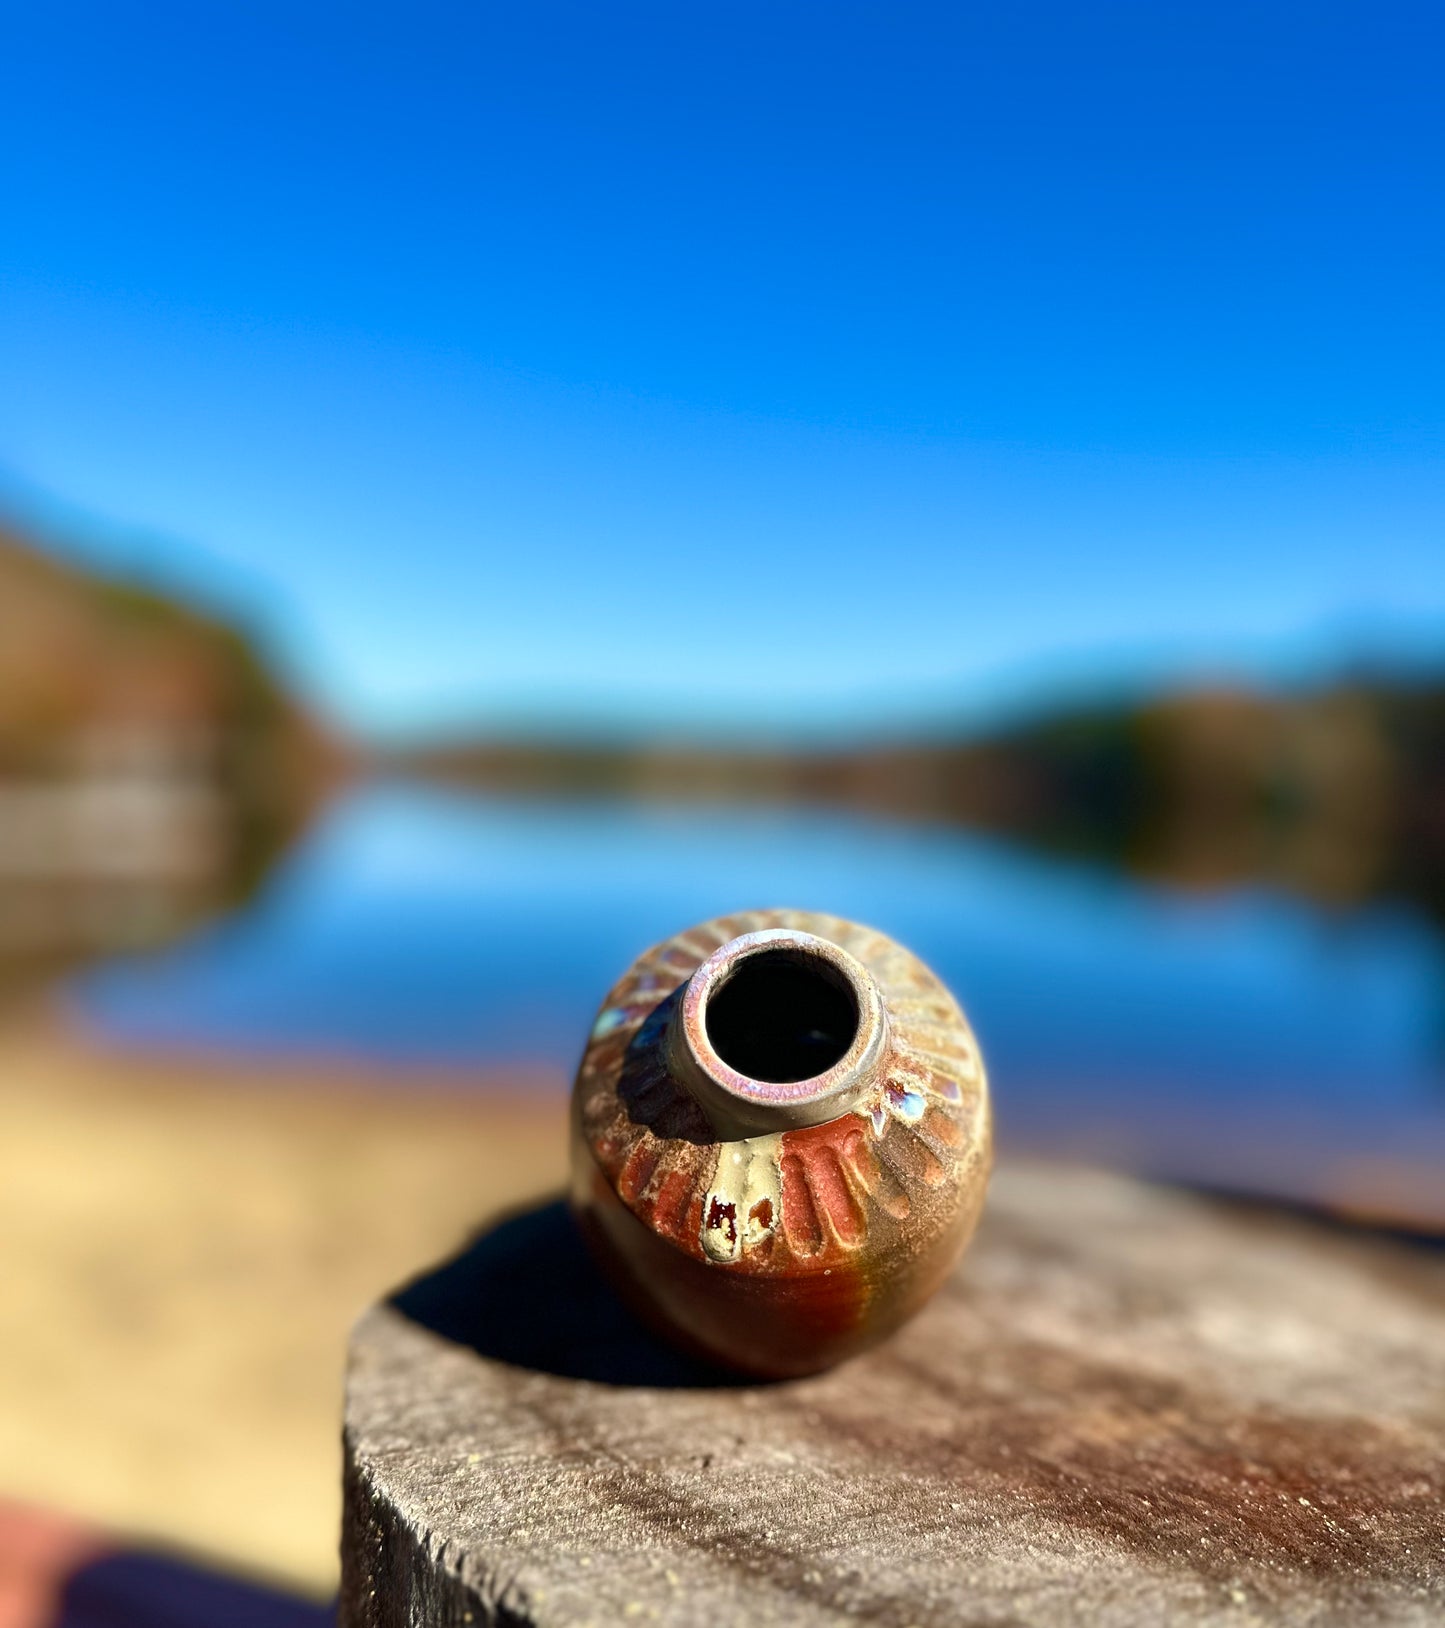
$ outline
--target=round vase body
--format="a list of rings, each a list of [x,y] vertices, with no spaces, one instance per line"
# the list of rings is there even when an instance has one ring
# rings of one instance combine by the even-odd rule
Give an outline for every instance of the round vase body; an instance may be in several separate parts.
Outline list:
[[[977,1223],[991,1162],[991,1117],[984,1067],[967,1020],[946,987],[915,957],[883,934],[833,916],[768,909],[729,915],[678,934],[640,955],[609,994],[596,1019],[573,1092],[572,1199],[585,1233],[622,1294],[662,1334],[709,1361],[758,1376],[785,1377],[824,1369],[882,1339],[921,1306],[949,1272]]]

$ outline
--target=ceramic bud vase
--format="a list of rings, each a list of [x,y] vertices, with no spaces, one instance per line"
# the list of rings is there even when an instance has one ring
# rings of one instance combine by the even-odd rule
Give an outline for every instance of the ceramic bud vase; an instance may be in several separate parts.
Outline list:
[[[916,1311],[942,1282],[975,1228],[991,1164],[991,1118],[984,1068],[967,1020],[949,992],[919,960],[883,934],[835,917],[784,909],[728,915],[676,935],[640,956],[609,994],[593,1026],[573,1094],[573,1203],[588,1238],[620,1290],[654,1327],[698,1356],[750,1374],[780,1378],[824,1369],[880,1340]]]

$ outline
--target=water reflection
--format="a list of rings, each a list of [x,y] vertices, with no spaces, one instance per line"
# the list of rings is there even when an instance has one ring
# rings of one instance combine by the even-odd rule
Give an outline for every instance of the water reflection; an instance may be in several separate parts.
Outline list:
[[[773,903],[833,911],[877,925],[912,947],[964,996],[993,1069],[1004,1142],[1089,1155],[1222,1184],[1392,1209],[1401,1195],[1431,1188],[1445,1211],[1445,1069],[1440,1052],[1441,947],[1428,924],[1405,909],[1367,909],[1334,918],[1298,901],[1257,891],[1189,897],[1049,860],[961,832],[816,811],[505,801],[393,783],[360,790],[335,807],[246,909],[178,949],[93,970],[70,986],[84,1020],[112,1038],[166,1045],[218,1045],[475,1065],[490,1078],[541,1064],[560,1091],[603,991],[639,948],[688,922],[740,907]]]
[[[210,916],[243,900],[303,817],[299,810],[260,829],[247,803],[227,794],[212,751],[193,742],[131,730],[92,731],[57,769],[45,774],[0,775],[0,991],[20,989],[58,968],[108,953],[171,942]]]

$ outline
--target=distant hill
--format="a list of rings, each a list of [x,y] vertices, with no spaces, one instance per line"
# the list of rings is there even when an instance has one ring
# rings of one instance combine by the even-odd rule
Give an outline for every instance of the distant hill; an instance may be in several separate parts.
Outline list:
[[[100,576],[48,556],[11,530],[0,532],[0,957],[52,951],[63,957],[93,938],[103,948],[116,938],[143,936],[242,894],[309,813],[335,771],[338,753],[324,732],[287,693],[243,631],[153,590]]]
[[[1058,709],[1019,727],[953,741],[915,741],[844,752],[786,753],[458,742],[410,754],[401,767],[498,791],[812,802],[985,829],[1191,887],[1250,881],[1282,886],[1340,906],[1386,895],[1411,899],[1445,920],[1445,679],[1414,682],[1360,679],[1297,695],[1197,689],[1132,704]]]

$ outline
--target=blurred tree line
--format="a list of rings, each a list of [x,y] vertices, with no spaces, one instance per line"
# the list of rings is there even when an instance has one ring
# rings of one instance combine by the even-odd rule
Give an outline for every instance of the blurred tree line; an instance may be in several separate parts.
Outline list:
[[[155,591],[98,576],[45,554],[0,528],[0,968],[8,949],[100,947],[159,936],[245,896],[333,787],[355,769],[438,778],[496,793],[816,803],[999,832],[1061,854],[1096,859],[1146,877],[1202,888],[1249,882],[1283,886],[1335,907],[1388,897],[1415,903],[1445,922],[1445,678],[1356,677],[1303,693],[1200,689],[1111,704],[1067,706],[986,735],[887,741],[851,750],[735,750],[635,744],[457,740],[363,756],[336,741],[294,700],[245,631]]]
[[[1445,921],[1445,681],[1360,677],[1308,693],[1267,694],[1225,689],[1188,691],[1140,701],[1059,709],[1032,721],[972,738],[913,740],[848,751],[797,752],[454,742],[404,754],[393,766],[496,790],[533,793],[812,802],[1001,832],[1058,853],[1100,860],[1139,875],[1200,889],[1246,882],[1282,886],[1334,907],[1389,896],[1417,903]]]
[[[1186,692],[1135,703],[1059,712],[1015,730],[953,749],[882,752],[860,764],[864,784],[890,803],[1017,834],[1054,851],[1107,860],[1135,873],[1197,888],[1260,882],[1292,889],[1331,906],[1390,896],[1412,901],[1445,919],[1445,683],[1358,678],[1305,694],[1270,695],[1224,690]]]

